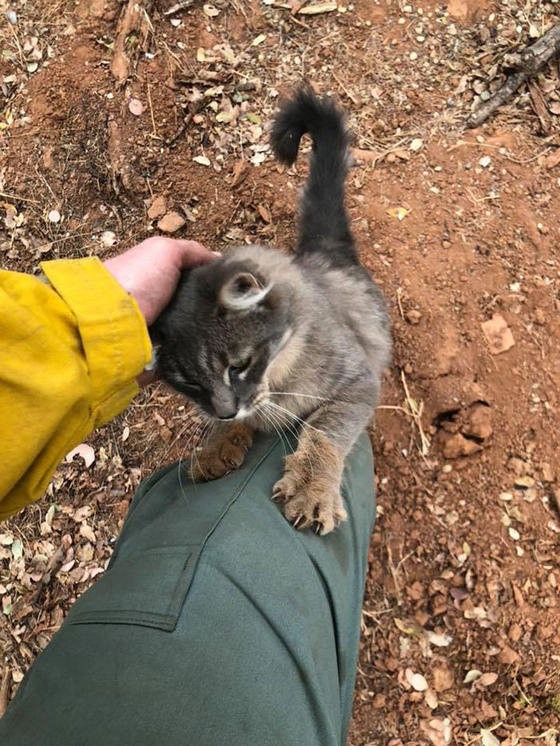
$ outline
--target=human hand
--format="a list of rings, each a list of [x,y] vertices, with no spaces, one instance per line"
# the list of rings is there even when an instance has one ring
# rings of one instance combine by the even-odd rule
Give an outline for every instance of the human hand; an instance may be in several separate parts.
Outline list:
[[[210,251],[195,241],[177,240],[155,235],[147,239],[122,254],[103,262],[106,268],[126,291],[134,298],[146,320],[148,327],[152,324],[170,301],[179,281],[182,270],[210,262],[221,255]]]

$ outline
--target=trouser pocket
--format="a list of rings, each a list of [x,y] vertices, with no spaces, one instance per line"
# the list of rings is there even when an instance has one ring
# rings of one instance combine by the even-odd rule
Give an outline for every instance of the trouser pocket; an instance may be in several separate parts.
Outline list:
[[[68,615],[68,624],[106,623],[111,624],[133,624],[157,628],[166,631],[174,630],[194,574],[199,547],[179,546],[146,549],[139,553],[120,557],[99,580],[92,591],[84,594]]]

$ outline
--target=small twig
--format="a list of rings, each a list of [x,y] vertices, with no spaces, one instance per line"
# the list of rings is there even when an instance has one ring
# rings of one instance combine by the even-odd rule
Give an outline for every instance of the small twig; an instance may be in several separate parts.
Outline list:
[[[473,128],[479,127],[485,121],[501,106],[506,103],[525,82],[534,75],[551,59],[560,53],[560,24],[552,28],[542,37],[522,52],[516,70],[507,79],[504,85],[487,101],[483,104],[468,118],[466,123],[468,127]]]
[[[201,111],[208,103],[208,99],[203,97],[193,103],[191,108],[188,113],[184,116],[183,121],[179,128],[173,136],[165,141],[165,146],[170,146],[174,144],[185,131],[188,126],[195,115]]]
[[[423,406],[423,402],[417,403],[410,395],[404,371],[401,370],[401,378],[403,386],[405,392],[406,402],[411,417],[418,430],[421,443],[420,452],[424,460],[429,451],[430,441],[423,429],[422,420]]]
[[[403,321],[405,317],[401,301],[402,292],[402,288],[399,286],[397,289],[396,294],[397,302],[400,314]]]
[[[6,711],[8,704],[8,700],[11,676],[11,672],[7,664],[3,671],[2,680],[0,686],[0,718],[2,718]]]
[[[151,94],[151,88],[149,82],[147,85],[147,95],[149,106],[153,131],[152,132],[152,137],[158,138],[155,121],[153,108]]]
[[[163,12],[163,16],[166,17],[175,14],[184,10],[190,7],[194,4],[194,0],[182,0]]]
[[[22,197],[16,194],[7,193],[5,192],[0,192],[0,197],[2,197],[16,200],[17,201],[27,202],[33,204],[41,204],[38,201],[27,198]]]

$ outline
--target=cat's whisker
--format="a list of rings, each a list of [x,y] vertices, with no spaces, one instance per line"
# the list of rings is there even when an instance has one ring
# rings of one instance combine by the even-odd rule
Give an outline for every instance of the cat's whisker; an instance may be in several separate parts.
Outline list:
[[[274,418],[281,429],[287,428],[289,432],[297,441],[299,436],[298,432],[290,421],[289,419],[287,422],[285,416],[276,411],[276,409],[271,407],[272,403],[267,401],[264,405],[268,407],[268,412],[269,416]]]
[[[268,391],[267,394],[274,396],[290,396],[314,399],[327,402],[336,402],[339,401],[331,397],[325,397],[297,392],[285,391],[284,392],[278,391]]]
[[[283,412],[294,420],[300,423],[302,427],[302,429],[309,428],[326,435],[325,431],[316,428],[293,413],[286,409],[272,402],[269,402],[269,406],[270,405]],[[309,442],[315,453],[318,458],[322,457],[319,450],[311,438],[310,437]],[[314,474],[313,463],[309,455],[307,456],[312,474]]]
[[[265,422],[272,426],[277,434],[282,445],[284,452],[286,458],[287,456],[287,452],[283,437],[282,431],[278,427],[274,420],[272,419],[271,412],[267,412],[264,408],[259,413],[262,417]]]

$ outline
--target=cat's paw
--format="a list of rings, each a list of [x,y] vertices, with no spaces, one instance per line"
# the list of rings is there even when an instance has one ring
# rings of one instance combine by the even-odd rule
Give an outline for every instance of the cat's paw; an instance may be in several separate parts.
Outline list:
[[[204,446],[191,457],[190,468],[190,475],[193,481],[207,481],[219,478],[239,468],[243,463],[247,453],[252,444],[253,436],[252,430],[245,425],[240,424],[232,426],[223,432],[219,433],[217,437]]]
[[[301,473],[296,469],[287,468],[282,478],[274,485],[272,498],[283,503],[282,507],[284,514],[293,526],[299,530],[310,528],[323,535],[333,531],[347,516],[340,493],[338,483],[332,483],[323,476],[316,479],[312,477],[307,479],[305,472]]]

